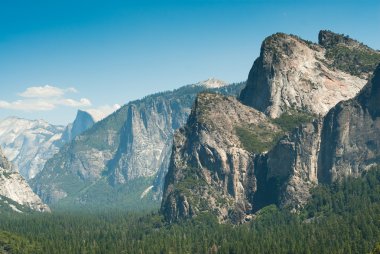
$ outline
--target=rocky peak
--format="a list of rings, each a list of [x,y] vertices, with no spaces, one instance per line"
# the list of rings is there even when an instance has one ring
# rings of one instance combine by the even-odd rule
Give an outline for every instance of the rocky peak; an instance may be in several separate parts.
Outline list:
[[[352,39],[347,35],[335,33],[331,31],[327,30],[321,30],[318,35],[318,42],[321,46],[325,48],[329,48],[334,47],[338,45],[342,45],[350,47],[367,47],[362,44],[356,40]]]
[[[289,135],[281,139],[268,154],[267,165],[268,169],[266,177],[267,181],[275,176],[283,179],[278,197],[280,206],[298,209],[304,205],[310,196],[310,189],[319,183],[330,183],[348,176],[358,177],[374,166],[380,164],[380,129],[379,106],[380,96],[379,92],[380,82],[380,67],[377,67],[373,77],[363,89],[358,96],[352,99],[340,102],[334,107],[322,118],[316,120],[312,123],[306,124],[296,129]]]
[[[330,31],[321,31],[319,34],[319,44],[325,48],[325,55],[327,62],[326,62],[330,68],[338,69],[352,75],[360,77],[367,80],[380,62],[380,52],[371,48],[356,40],[352,39],[345,35],[341,34],[337,34]]]
[[[366,80],[354,76],[331,67],[325,57],[325,49],[313,43],[303,40],[296,36],[281,33],[277,33],[265,39],[262,45],[259,58],[255,61],[248,77],[247,85],[240,94],[240,100],[245,104],[251,106],[273,118],[277,118],[290,109],[300,111],[304,111],[315,114],[325,114],[340,101],[349,99],[355,96],[365,84]]]
[[[92,115],[85,111],[79,110],[78,111],[76,117],[73,123],[72,130],[72,138],[74,138],[79,135],[84,131],[92,127],[95,122],[94,117],[93,119]]]
[[[196,85],[204,86],[206,88],[218,88],[223,87],[227,85],[227,83],[221,80],[214,78],[210,78],[204,81],[198,82]]]
[[[85,111],[79,110],[78,109],[76,117],[73,123],[68,125],[62,135],[62,141],[63,143],[68,142],[72,140],[76,137],[81,134],[88,129],[92,127],[95,123],[96,122],[93,116],[89,113]]]

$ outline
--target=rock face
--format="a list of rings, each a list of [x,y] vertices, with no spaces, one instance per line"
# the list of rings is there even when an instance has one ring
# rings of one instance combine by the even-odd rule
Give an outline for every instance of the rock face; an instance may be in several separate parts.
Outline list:
[[[64,127],[52,125],[42,120],[28,120],[14,117],[10,117],[0,121],[0,145],[3,147],[5,156],[13,163],[23,177],[27,179],[33,178],[42,168],[47,159],[51,158],[59,149],[57,143],[60,139]]]
[[[280,207],[284,207],[298,209],[302,207],[310,196],[310,189],[318,184],[319,180],[318,175],[319,166],[318,161],[321,143],[322,128],[323,120],[320,118],[315,120],[311,123],[303,124],[281,139],[272,150],[268,153],[266,162],[267,166],[266,173],[262,180],[264,185],[271,183],[276,182],[278,188],[275,193],[276,197],[274,200]]]
[[[82,135],[77,136],[74,140],[65,146],[50,160],[46,164],[43,171],[31,182],[35,191],[49,204],[63,202],[74,204],[79,202],[84,205],[102,205],[105,201],[115,197],[134,196],[140,198],[142,192],[154,183],[153,191],[158,200],[161,196],[163,176],[166,174],[174,131],[185,123],[197,93],[209,89],[203,85],[189,85],[173,91],[155,94],[127,104],[103,120],[97,123]],[[236,95],[242,90],[243,84],[236,84],[211,89],[223,93]],[[92,193],[109,188],[109,192],[101,191],[104,196],[90,197]],[[136,181],[144,181],[134,188]],[[128,193],[120,188],[128,187]]]
[[[248,78],[247,85],[240,95],[240,100],[245,104],[251,106],[268,115],[272,118],[276,118],[290,109],[295,110],[300,110],[316,114],[325,115],[330,108],[334,106],[340,101],[349,99],[355,96],[365,84],[366,80],[349,74],[332,67],[326,57],[326,49],[319,45],[305,41],[295,36],[278,33],[265,39],[261,48],[260,57],[255,61]],[[330,45],[336,42],[325,38],[322,45]]]
[[[78,110],[77,113],[76,117],[73,123],[68,125],[65,129],[62,135],[62,142],[65,143],[70,141],[94,125],[96,121],[94,119],[88,112],[80,110]]]
[[[278,202],[280,206],[298,209],[306,203],[310,195],[310,188],[319,183],[329,184],[348,176],[360,177],[366,171],[380,163],[380,95],[379,91],[380,85],[380,65],[376,70],[373,77],[360,93],[353,99],[341,102],[331,109],[323,119],[317,119],[312,123],[301,126],[285,137],[268,153],[268,172],[265,181],[277,176],[281,181],[281,188],[279,192]]]
[[[324,56],[326,50],[320,46],[306,42],[294,36],[275,34],[264,41],[260,56],[256,61],[250,73],[246,88],[242,91],[240,98],[243,102],[265,113],[267,116],[230,98],[213,95],[200,95],[195,104],[186,126],[175,135],[171,160],[166,180],[161,210],[169,222],[191,217],[203,212],[215,213],[220,222],[230,221],[234,223],[241,223],[257,210],[268,204],[275,204],[295,211],[304,206],[310,196],[310,189],[320,183],[330,183],[348,176],[360,176],[363,172],[380,163],[380,64],[376,69],[373,76],[366,86],[357,94],[364,84],[365,80],[341,71],[329,64]],[[291,131],[288,124],[301,112],[313,113],[314,120],[300,125]],[[330,47],[342,41],[325,37],[322,32],[321,44]],[[343,41],[351,47],[358,48],[356,41]],[[276,134],[284,134],[280,139]],[[311,80],[315,89],[311,89]],[[360,66],[356,70],[363,70]]]
[[[339,103],[338,105],[329,112],[325,118],[322,134],[319,174],[322,181],[329,183],[348,175],[360,176],[365,171],[375,165],[379,165],[380,161],[380,64],[373,77],[367,85],[355,99]]]
[[[25,180],[21,177],[19,173],[13,169],[11,164],[4,155],[0,148],[0,196],[8,198],[21,205],[26,206],[33,210],[41,212],[49,212],[50,210],[48,206],[42,203],[39,197],[34,193]],[[15,207],[12,209],[16,209]]]
[[[185,127],[180,129],[175,135],[171,160],[168,173],[166,177],[164,193],[162,204],[162,212],[169,221],[175,221],[181,218],[191,217],[201,212],[208,211],[211,207],[221,222],[228,220],[238,223],[245,219],[246,212],[252,210],[252,198],[257,188],[255,174],[255,154],[248,151],[244,146],[239,135],[239,129],[243,128],[248,132],[254,132],[258,130],[267,133],[267,137],[261,136],[257,142],[264,142],[275,137],[274,133],[279,133],[280,129],[272,123],[264,114],[242,104],[232,97],[226,97],[218,94],[200,93],[196,100],[191,114]]]

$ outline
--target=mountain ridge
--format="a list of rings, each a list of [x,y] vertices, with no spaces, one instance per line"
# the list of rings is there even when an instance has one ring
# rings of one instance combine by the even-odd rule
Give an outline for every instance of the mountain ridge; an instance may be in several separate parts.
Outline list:
[[[282,137],[274,138],[275,142],[264,143],[257,138],[268,135],[275,136],[273,131],[265,134],[258,132],[263,128],[256,128],[252,131],[241,129],[231,129],[226,127],[227,120],[218,121],[212,116],[220,114],[218,108],[204,110],[203,117],[215,127],[207,129],[199,129],[203,120],[193,123],[190,117],[186,126],[176,134],[169,170],[165,184],[164,198],[161,205],[161,210],[167,221],[172,222],[196,216],[205,211],[211,212],[222,222],[230,222],[238,224],[251,220],[255,211],[267,205],[274,204],[296,212],[306,204],[310,197],[310,190],[320,183],[330,183],[350,175],[356,177],[373,166],[380,157],[376,152],[380,146],[377,133],[378,119],[380,68],[376,69],[374,75],[364,88],[365,80],[343,72],[313,56],[311,62],[317,61],[317,68],[311,68],[319,77],[321,69],[344,84],[340,90],[354,88],[350,93],[331,103],[330,97],[319,101],[319,107],[315,108],[315,104],[310,98],[308,82],[299,82],[299,77],[311,71],[307,68],[288,68],[299,55],[300,49],[314,51],[313,47],[317,47],[314,54],[324,53],[325,49],[291,35],[277,34],[268,38],[264,41],[260,57],[255,62],[249,76],[246,88],[242,90],[240,97],[243,103],[267,115],[267,120],[283,130]],[[218,186],[228,183],[223,177],[215,177],[216,184],[205,180],[223,165],[231,163],[231,157],[215,156],[213,150],[221,154],[226,153],[231,148],[217,149],[218,144],[231,140],[228,135],[239,135],[241,140],[232,142],[231,147],[240,147],[240,154],[247,154],[250,162],[245,170],[234,171],[233,178],[237,180],[229,186],[238,186],[244,202],[237,198],[230,199],[234,192],[227,193],[220,190]],[[330,89],[334,92],[342,93],[327,79],[318,79],[326,84],[315,83],[326,93],[325,89]],[[288,107],[284,98],[291,100],[296,86],[300,98],[305,100]],[[268,95],[256,94],[258,84],[267,86]],[[187,162],[191,166],[195,180],[187,180],[183,177],[189,169]],[[227,197],[227,210],[221,213],[219,201]],[[239,103],[230,103],[226,97],[218,100],[227,108]],[[210,140],[218,139],[222,134],[225,138],[203,150],[195,147],[206,147],[210,146]],[[208,163],[195,163],[201,158],[210,158]],[[367,106],[357,106],[359,98],[365,102]],[[276,75],[288,78],[275,81]],[[194,145],[191,140],[198,140],[199,144]],[[243,125],[249,118],[241,120]],[[202,111],[202,107],[193,111]],[[250,181],[245,180],[249,174]],[[343,97],[349,100],[341,101]],[[233,114],[227,116],[233,119]],[[269,56],[270,61],[264,60]],[[200,105],[194,104],[195,109]],[[229,176],[228,170],[224,175]],[[182,150],[189,151],[183,154]],[[277,98],[281,100],[272,101]]]
[[[126,189],[128,185],[135,186],[135,183],[140,182],[139,193],[128,193],[140,202],[140,196],[145,189],[153,184],[154,188],[141,202],[146,202],[151,198],[158,207],[158,201],[161,197],[163,177],[166,174],[174,130],[183,125],[189,115],[191,106],[197,93],[209,89],[198,85],[188,85],[178,89],[154,94],[128,103],[106,118],[98,122],[94,126],[72,141],[63,146],[60,152],[47,161],[44,169],[32,182],[33,189],[41,196],[44,201],[50,204],[68,203],[89,206],[101,202],[91,195],[87,190],[96,191],[101,188],[109,189],[109,194],[105,193],[103,198],[111,197],[115,198],[124,196],[122,189]],[[211,89],[224,93],[237,95],[241,91],[242,83]]]
[[[34,178],[42,169],[46,161],[52,157],[66,143],[72,140],[78,135],[91,127],[95,122],[91,114],[85,111],[78,110],[76,117],[73,124],[69,124],[65,127],[60,125],[53,125],[42,119],[31,120],[15,116],[8,117],[0,121],[0,144],[3,148],[4,153],[12,162],[23,177],[28,180]]]

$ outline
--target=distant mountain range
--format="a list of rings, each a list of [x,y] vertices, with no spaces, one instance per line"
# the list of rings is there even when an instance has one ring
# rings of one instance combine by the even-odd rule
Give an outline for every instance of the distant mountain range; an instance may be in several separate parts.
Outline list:
[[[16,117],[9,117],[0,121],[0,145],[3,149],[5,155],[15,166],[21,175],[26,179],[32,179],[35,175],[41,171],[46,161],[54,155],[64,143],[69,142],[84,131],[90,128],[95,122],[92,116],[87,112],[79,110],[73,123],[64,128],[63,126],[53,125],[43,120],[29,120]]]
[[[66,145],[46,163],[44,168],[31,182],[34,190],[41,196],[44,201],[54,206],[86,207],[113,206],[121,206],[136,207],[154,204],[157,208],[161,196],[163,180],[167,171],[171,150],[173,132],[185,123],[197,93],[207,90],[237,96],[245,85],[241,83],[229,85],[215,79],[211,79],[192,85],[188,85],[173,91],[164,92],[148,96],[142,99],[128,103],[115,112]],[[152,190],[148,193],[141,194],[147,190]],[[156,201],[152,203],[152,199]]]

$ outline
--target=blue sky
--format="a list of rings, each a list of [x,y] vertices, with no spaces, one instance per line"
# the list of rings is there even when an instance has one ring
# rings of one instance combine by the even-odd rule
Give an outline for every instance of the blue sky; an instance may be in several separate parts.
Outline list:
[[[31,1],[1,0],[0,8],[0,118],[14,115],[31,119],[42,118],[56,124],[65,124],[72,121],[78,108],[110,112],[119,105],[155,92],[177,88],[181,86],[214,77],[230,82],[245,80],[254,60],[258,55],[261,42],[267,36],[276,32],[292,33],[316,42],[319,29],[328,29],[349,35],[376,49],[380,49],[380,0],[335,0],[326,1],[302,0],[219,1],[215,0],[139,1],[70,1]],[[54,96],[46,96],[51,91]]]

